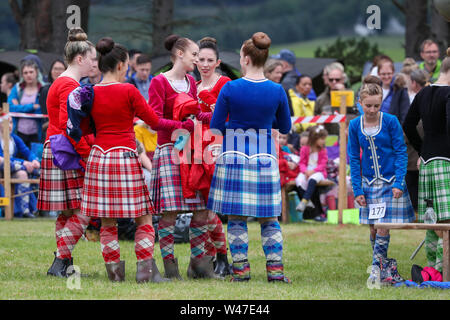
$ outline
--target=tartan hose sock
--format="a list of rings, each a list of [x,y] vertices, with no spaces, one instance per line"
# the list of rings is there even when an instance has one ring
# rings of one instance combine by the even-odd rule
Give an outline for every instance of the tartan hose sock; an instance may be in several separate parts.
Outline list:
[[[267,261],[277,262],[281,263],[282,259],[283,247],[283,239],[280,224],[276,221],[269,221],[261,224],[261,237],[263,250],[265,254]]]
[[[137,227],[135,235],[135,251],[138,262],[149,259],[153,258],[154,248],[155,231],[152,225],[147,224],[145,225],[141,225]]]
[[[428,263],[428,266],[436,269],[436,257],[439,238],[435,231],[431,230],[427,230],[425,240],[425,250]]]
[[[208,229],[208,225],[207,221],[194,221],[194,219],[191,219],[189,231],[190,244],[191,250],[191,258],[195,258],[200,259],[205,255],[205,247],[207,242],[209,242],[209,246],[213,245],[212,244],[209,236]]]
[[[30,200],[30,194],[26,194],[16,198],[14,202],[14,205],[19,207],[22,214],[29,214],[34,212],[30,212],[29,204]],[[16,188],[17,192],[17,194],[22,194],[30,191],[31,190],[30,185],[30,183],[21,183],[23,184],[18,184]]]
[[[63,214],[59,214],[56,220],[55,225],[55,233],[56,243],[58,243],[58,242],[61,237],[61,231],[64,227],[68,219],[68,217]]]
[[[101,227],[100,232],[100,239],[101,249],[104,260],[106,264],[111,263],[120,263],[120,248],[118,240],[118,231],[117,226],[111,226],[109,227]]]
[[[248,258],[248,245],[249,241],[248,236],[247,222],[242,220],[228,220],[228,241],[231,255],[233,263],[240,261],[246,261]]]
[[[232,267],[233,273],[231,281],[241,282],[242,281],[246,281],[250,280],[250,266],[248,260],[244,260],[242,261],[233,261]]]
[[[218,215],[216,213],[212,219],[208,221],[208,229],[211,240],[213,244],[213,250],[211,250],[211,254],[206,254],[211,256],[215,256],[216,252],[224,254],[227,254],[227,251],[225,235],[223,226],[221,221]]]
[[[381,236],[377,234],[376,236],[374,248],[373,253],[373,258],[372,265],[376,265],[380,267],[380,262],[385,260],[387,257],[388,248],[389,246],[390,236]]]
[[[443,269],[443,238],[439,238],[438,243],[437,241],[436,258],[436,263],[434,268],[438,271],[442,273]]]
[[[174,239],[175,221],[171,222],[165,221],[164,219],[160,219],[158,226],[159,243],[161,252],[161,255],[164,260],[174,260]]]
[[[90,218],[83,215],[79,213],[76,213],[69,217],[63,228],[59,232],[60,237],[57,243],[57,250],[56,257],[62,259],[71,258],[71,254],[75,246],[84,233],[89,223]]]

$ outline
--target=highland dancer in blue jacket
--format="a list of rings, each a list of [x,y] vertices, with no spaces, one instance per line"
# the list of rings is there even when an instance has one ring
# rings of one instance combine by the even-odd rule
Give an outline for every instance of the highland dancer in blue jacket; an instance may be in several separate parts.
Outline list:
[[[385,269],[388,262],[387,253],[390,239],[389,230],[385,229],[374,230],[374,223],[401,223],[412,222],[416,219],[406,186],[405,179],[408,158],[402,129],[398,120],[395,116],[380,111],[382,99],[382,88],[376,84],[364,84],[360,92],[360,102],[364,111],[364,115],[350,121],[348,147],[352,184],[356,202],[360,205],[360,224],[370,224],[371,234],[371,241],[373,249],[372,272],[369,277],[369,281],[374,282],[378,279],[385,283],[394,283],[403,281],[394,267],[389,273],[379,271]]]

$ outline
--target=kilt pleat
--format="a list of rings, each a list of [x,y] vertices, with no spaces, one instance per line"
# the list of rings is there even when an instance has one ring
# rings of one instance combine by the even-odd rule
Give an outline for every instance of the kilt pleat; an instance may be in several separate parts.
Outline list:
[[[439,221],[450,219],[450,161],[443,160],[437,159],[439,160],[433,160],[424,165],[422,162],[419,173],[418,218],[418,222],[423,222],[423,219],[426,208],[425,198],[433,200],[433,206]]]
[[[165,144],[156,148],[152,162],[152,168],[150,182],[150,196],[153,201],[155,206],[155,210],[157,214],[164,214],[164,212],[172,212],[176,211],[180,212],[190,212],[204,210],[206,209],[205,201],[200,193],[198,193],[199,203],[186,203],[184,196],[183,198],[180,170],[180,165],[175,163],[171,158],[173,148],[173,144]]]
[[[250,216],[260,218],[281,216],[281,201],[280,178],[277,159],[267,155],[259,155],[250,159],[243,155],[235,153],[226,153],[219,157],[216,163],[215,170],[211,185],[208,202],[208,209],[221,214],[230,215]]]
[[[154,213],[153,206],[144,177],[142,166],[136,153],[126,148],[116,148],[105,153],[94,145],[88,159],[82,196],[81,213],[87,216],[106,218],[135,218]]]
[[[41,164],[41,171],[39,187],[38,200],[37,209],[45,211],[62,211],[80,208],[81,195],[84,177],[82,171],[78,170],[62,170],[54,165],[49,141],[44,146]]]
[[[388,223],[407,223],[415,221],[415,214],[409,195],[408,191],[406,188],[401,197],[397,199],[393,198],[392,188],[394,181],[389,183],[378,179],[374,181],[370,186],[364,178],[363,180],[363,187],[364,195],[366,199],[367,207],[360,208],[360,223],[363,224]],[[386,201],[386,212],[384,217],[379,219],[369,219],[369,212],[368,205],[371,204],[382,203]]]

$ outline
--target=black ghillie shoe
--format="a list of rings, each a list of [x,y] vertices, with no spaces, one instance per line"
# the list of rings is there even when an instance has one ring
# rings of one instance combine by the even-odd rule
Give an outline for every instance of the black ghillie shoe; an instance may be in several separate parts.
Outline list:
[[[71,265],[71,261],[73,264],[73,260],[68,258],[62,259],[56,257],[56,254],[53,262],[51,266],[47,271],[47,275],[65,278],[69,276],[67,273],[67,268]]]

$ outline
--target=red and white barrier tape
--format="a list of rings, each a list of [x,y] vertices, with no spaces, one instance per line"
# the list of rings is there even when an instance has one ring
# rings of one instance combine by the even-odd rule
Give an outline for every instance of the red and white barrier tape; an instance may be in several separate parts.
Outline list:
[[[40,114],[19,113],[15,112],[11,112],[8,114],[6,114],[0,117],[0,120],[11,117],[20,118],[48,118],[48,115]]]
[[[316,116],[296,117],[292,117],[292,122],[293,124],[298,123],[319,123],[317,124],[326,123],[338,123],[345,122],[346,120],[346,115],[338,114],[334,115],[320,115]]]

